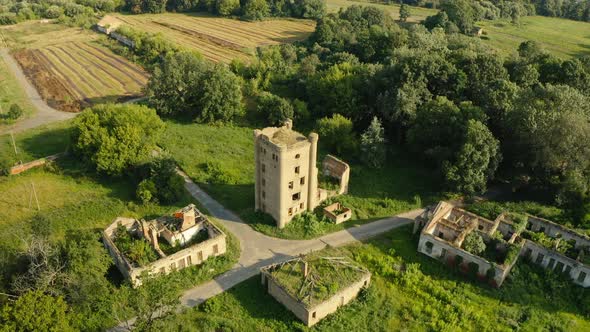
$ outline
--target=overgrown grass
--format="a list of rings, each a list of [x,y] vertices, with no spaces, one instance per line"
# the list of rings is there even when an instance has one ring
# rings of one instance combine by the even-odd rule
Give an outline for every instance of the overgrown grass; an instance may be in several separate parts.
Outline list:
[[[29,101],[24,91],[21,87],[16,78],[3,59],[0,58],[0,128],[4,127],[4,126],[29,117],[33,114],[35,110],[33,106]],[[20,106],[24,113],[18,120],[14,120],[4,119],[3,117],[14,103]]]
[[[547,50],[555,55],[565,59],[590,54],[590,23],[565,19],[539,16],[530,16],[520,18],[520,24],[516,25],[506,20],[485,21],[477,23],[487,33],[483,39],[483,42],[499,50],[505,55],[509,55],[516,54],[519,44],[527,40],[532,40],[538,42],[541,47]]]
[[[160,144],[199,185],[222,204],[238,214],[255,229],[270,236],[293,239],[313,238],[321,235],[411,210],[436,201],[440,197],[437,186],[438,181],[431,171],[411,160],[401,151],[390,154],[388,166],[377,170],[352,162],[349,189],[349,194],[337,198],[343,205],[352,209],[354,218],[344,224],[322,223],[311,232],[305,223],[292,222],[285,229],[278,229],[275,222],[270,217],[254,212],[254,159],[253,128],[233,126],[215,126],[167,121],[166,132]]]
[[[161,331],[174,331],[189,325],[196,331],[299,331],[303,330],[330,331],[438,331],[442,330],[489,331],[510,331],[514,330],[535,331],[547,330],[560,331],[584,331],[590,329],[590,294],[588,290],[574,285],[560,276],[523,262],[517,263],[508,279],[500,289],[491,288],[448,269],[445,265],[416,252],[417,243],[411,233],[411,226],[406,226],[365,244],[346,247],[353,257],[373,273],[371,287],[356,300],[329,316],[311,329],[304,327],[292,314],[267,294],[257,276],[207,301],[202,305],[167,319],[161,326]]]
[[[329,12],[338,12],[340,8],[346,8],[353,5],[369,6],[374,6],[383,10],[391,15],[395,20],[399,20],[399,13],[400,5],[396,3],[385,4],[385,1],[362,1],[340,0],[327,0],[327,7]],[[410,17],[408,18],[408,22],[419,22],[423,20],[428,16],[435,15],[439,10],[420,7],[409,6],[410,13]]]

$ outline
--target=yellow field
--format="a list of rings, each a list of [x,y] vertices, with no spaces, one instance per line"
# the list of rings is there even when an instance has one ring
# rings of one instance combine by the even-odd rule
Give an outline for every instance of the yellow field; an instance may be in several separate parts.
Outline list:
[[[185,47],[197,50],[206,58],[218,62],[229,62],[233,59],[248,59],[256,47],[260,46],[294,42],[306,39],[315,30],[315,22],[310,20],[282,19],[253,22],[249,22],[209,16],[202,14],[187,14],[165,13],[161,14],[129,15],[113,14],[113,18],[120,21],[122,25],[130,26],[136,29],[152,33],[160,33],[174,42]]]

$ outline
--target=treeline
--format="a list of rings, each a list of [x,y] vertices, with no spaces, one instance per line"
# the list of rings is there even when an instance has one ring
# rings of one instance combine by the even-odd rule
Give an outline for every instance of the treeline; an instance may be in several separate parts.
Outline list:
[[[326,12],[326,7],[325,0],[295,0],[291,1],[283,0],[126,0],[125,6],[125,10],[135,14],[146,13],[161,13],[167,11],[179,12],[198,11],[203,11],[222,16],[238,16],[247,20],[258,20],[268,17],[288,17],[318,19],[324,16]]]
[[[314,127],[322,137],[322,142],[329,151],[348,159],[368,151],[371,156],[362,161],[376,168],[385,163],[384,145],[400,147],[432,168],[449,190],[471,195],[485,191],[489,182],[497,176],[512,183],[515,190],[533,190],[575,212],[574,219],[581,225],[590,226],[590,148],[586,143],[590,138],[590,57],[562,60],[542,50],[533,42],[522,43],[517,57],[505,59],[489,50],[476,39],[457,34],[448,34],[436,27],[430,31],[418,24],[407,29],[400,28],[389,15],[374,7],[352,6],[319,20],[315,32],[306,44],[276,46],[259,49],[256,62],[248,64],[233,62],[231,68],[241,82],[246,100],[255,101],[257,106],[249,111],[249,115],[268,124],[276,124],[292,116],[301,126]],[[230,120],[240,115],[224,116],[223,106],[211,113],[201,101],[202,79],[195,79],[196,85],[184,84],[182,89],[172,89],[173,82],[190,82],[189,77],[201,77],[202,69],[179,70],[183,68],[206,68],[201,65],[190,65],[190,57],[174,54],[156,65],[156,73],[147,88],[160,115],[188,117],[202,122]],[[214,117],[200,115],[206,111]],[[207,95],[215,95],[213,87]]]
[[[15,24],[23,21],[37,19],[58,19],[63,23],[89,27],[96,22],[96,16],[102,13],[114,11],[122,5],[122,2],[118,0],[38,0],[24,1],[2,0],[0,3],[0,25],[6,25]]]

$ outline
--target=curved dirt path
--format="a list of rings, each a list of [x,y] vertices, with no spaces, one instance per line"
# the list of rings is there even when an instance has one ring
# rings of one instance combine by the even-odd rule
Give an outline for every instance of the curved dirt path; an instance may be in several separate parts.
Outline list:
[[[0,51],[0,55],[10,69],[13,73],[17,80],[24,90],[28,98],[36,110],[36,112],[31,117],[4,128],[0,129],[0,134],[4,134],[10,132],[18,132],[44,125],[73,118],[79,113],[74,113],[62,112],[50,107],[41,97],[34,86],[28,81],[21,68],[9,53],[8,49],[2,48]]]

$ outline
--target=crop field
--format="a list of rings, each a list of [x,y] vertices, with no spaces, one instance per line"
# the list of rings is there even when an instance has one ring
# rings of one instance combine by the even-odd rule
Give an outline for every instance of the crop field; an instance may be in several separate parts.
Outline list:
[[[483,42],[492,46],[507,55],[515,54],[520,43],[527,40],[533,40],[540,44],[540,46],[553,54],[562,58],[568,58],[586,55],[590,55],[590,23],[557,18],[537,16],[531,16],[529,17],[521,17],[519,26],[511,23],[511,22],[503,20],[478,22],[478,26],[482,26],[486,35]]]
[[[62,25],[36,22],[28,22],[2,29],[2,32],[12,53],[27,77],[35,86],[45,101],[52,107],[66,111],[76,112],[95,103],[119,101],[139,96],[148,79],[148,74],[140,67],[98,45],[95,40],[106,37],[77,28],[69,28]]]
[[[160,33],[177,44],[199,51],[205,58],[217,62],[229,62],[234,59],[246,60],[250,57],[256,47],[304,40],[315,30],[315,22],[310,20],[290,19],[276,19],[257,22],[251,22],[208,16],[204,14],[187,14],[166,13],[162,14],[129,15],[115,14],[110,19],[119,20],[122,25],[130,26],[136,29],[152,33]]]

